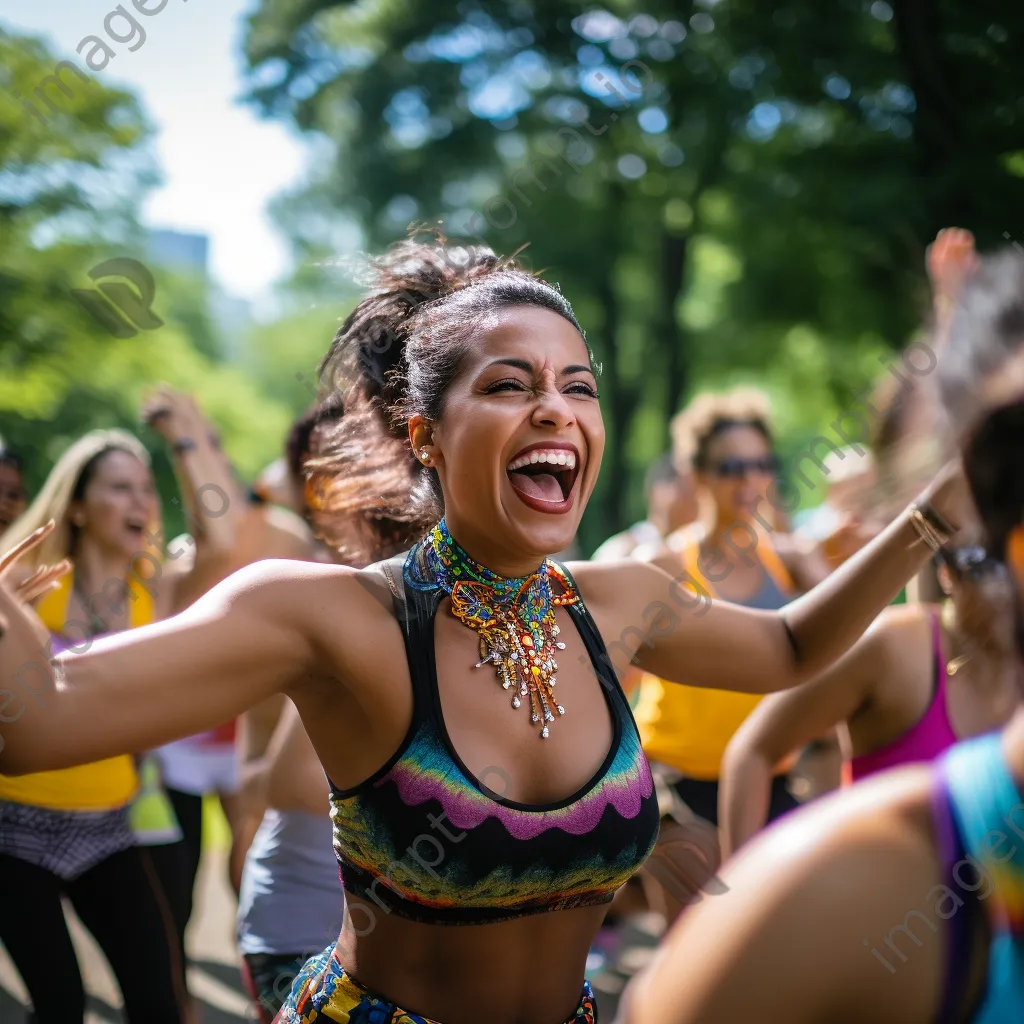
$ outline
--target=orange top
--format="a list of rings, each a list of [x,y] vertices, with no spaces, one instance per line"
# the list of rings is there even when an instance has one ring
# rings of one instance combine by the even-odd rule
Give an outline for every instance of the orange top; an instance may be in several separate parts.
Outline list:
[[[661,762],[694,779],[717,781],[725,748],[741,724],[763,698],[763,694],[750,694],[670,683],[645,673],[640,682],[640,693],[635,715],[645,753],[649,759]],[[756,553],[765,571],[784,595],[794,595],[798,590],[780,558],[764,532],[760,531]],[[715,598],[715,589],[700,570],[700,541],[694,538],[681,553],[682,567]]]

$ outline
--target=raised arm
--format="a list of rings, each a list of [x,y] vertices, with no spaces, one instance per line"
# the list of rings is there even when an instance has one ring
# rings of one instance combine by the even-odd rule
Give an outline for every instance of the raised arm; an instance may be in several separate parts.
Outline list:
[[[723,859],[730,856],[764,826],[769,810],[771,781],[776,767],[784,758],[853,716],[868,700],[876,683],[886,675],[889,632],[887,624],[891,616],[887,611],[847,653],[819,677],[801,686],[772,695],[758,705],[730,741],[723,758],[719,792],[719,819]]]
[[[606,575],[604,601],[614,601],[614,591],[631,594],[630,609],[637,622],[628,624],[636,638],[632,645],[638,665],[662,679],[688,684],[755,693],[773,692],[806,682],[821,673],[848,650],[933,552],[914,525],[909,509],[822,583],[778,612],[751,610],[711,598],[683,573],[673,580],[652,565],[592,566],[592,573]],[[967,521],[966,489],[958,469],[949,466],[918,504],[951,524]]]
[[[3,724],[0,746],[0,772],[15,774],[58,768],[158,746],[171,740],[216,727],[276,691],[294,691],[310,674],[322,671],[323,607],[345,610],[349,594],[363,591],[353,580],[353,570],[295,562],[264,562],[245,569],[223,582],[183,613],[159,623],[93,642],[84,652],[59,655],[50,662],[37,623],[0,584],[0,717]],[[333,625],[359,617],[353,606]]]
[[[176,573],[173,555],[165,575],[170,588],[163,602],[168,613],[179,611],[225,575],[237,542],[240,523],[247,507],[243,494],[220,447],[214,428],[205,418],[192,397],[163,387],[146,401],[141,416],[168,441],[191,536],[195,547],[195,556],[187,570]],[[156,582],[153,589],[160,595],[160,585]]]

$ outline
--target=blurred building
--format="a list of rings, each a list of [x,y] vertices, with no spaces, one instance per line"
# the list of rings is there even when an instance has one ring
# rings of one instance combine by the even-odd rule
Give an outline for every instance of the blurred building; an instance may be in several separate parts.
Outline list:
[[[208,235],[188,233],[171,230],[154,230],[149,233],[148,240],[149,255],[155,262],[179,269],[194,270],[206,279],[209,245]]]
[[[209,240],[208,235],[165,229],[149,231],[147,242],[148,255],[153,262],[175,270],[197,273],[207,285],[208,311],[221,341],[223,357],[229,361],[237,361],[242,355],[244,337],[251,323],[251,302],[225,293],[210,280],[208,272]]]

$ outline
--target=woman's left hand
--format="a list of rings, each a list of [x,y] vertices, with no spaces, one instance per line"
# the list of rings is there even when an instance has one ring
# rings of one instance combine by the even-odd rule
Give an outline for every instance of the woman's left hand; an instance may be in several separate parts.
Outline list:
[[[54,565],[47,565],[41,566],[28,576],[12,586],[15,597],[26,604],[30,604],[57,587],[58,582],[71,568],[71,563],[65,559]]]
[[[65,559],[54,565],[43,565],[27,575],[18,576],[18,563],[22,556],[43,542],[55,529],[55,523],[51,520],[9,551],[0,555],[0,588],[10,594],[21,604],[26,606],[55,587],[59,579],[71,569],[70,562]],[[48,634],[38,619],[28,606],[25,610],[30,619],[34,632],[44,640]],[[0,622],[0,639],[4,631],[2,622]]]

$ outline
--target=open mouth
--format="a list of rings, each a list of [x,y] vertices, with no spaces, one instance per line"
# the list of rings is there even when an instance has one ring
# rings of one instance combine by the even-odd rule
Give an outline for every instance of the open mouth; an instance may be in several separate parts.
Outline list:
[[[145,524],[143,521],[134,519],[125,521],[125,526],[126,530],[136,536],[141,537],[145,529]]]
[[[554,445],[536,444],[523,449],[512,458],[507,467],[507,475],[514,490],[527,505],[539,511],[561,513],[572,507],[572,493],[580,468],[580,456],[574,445]]]

